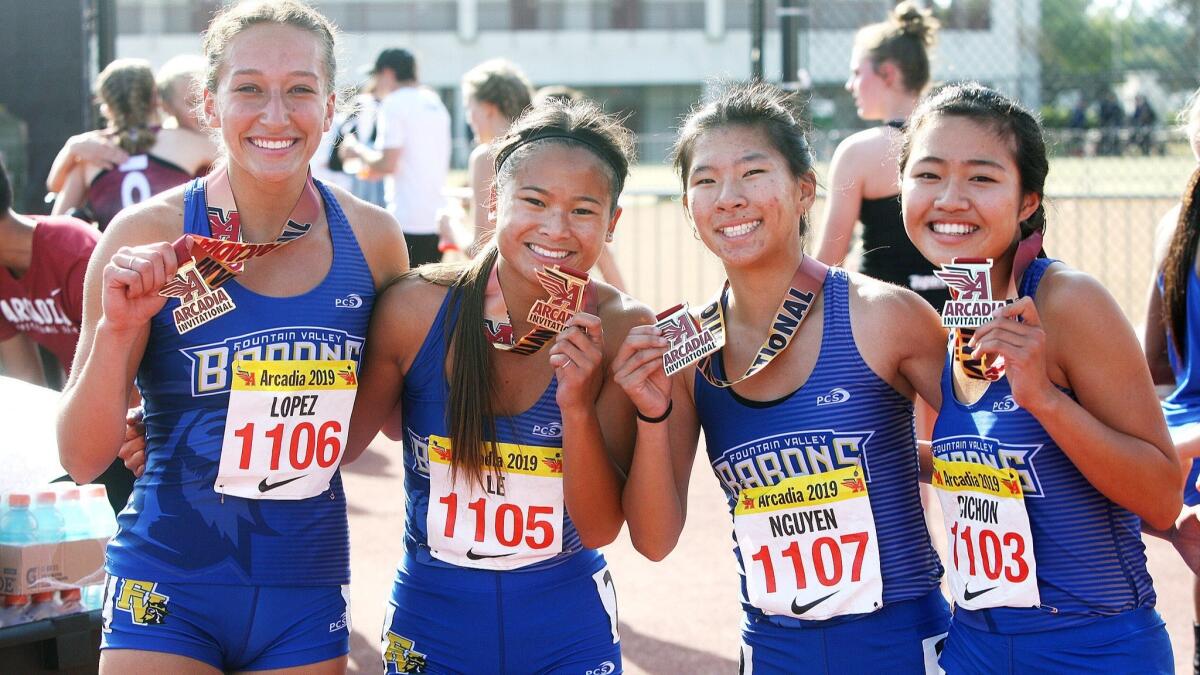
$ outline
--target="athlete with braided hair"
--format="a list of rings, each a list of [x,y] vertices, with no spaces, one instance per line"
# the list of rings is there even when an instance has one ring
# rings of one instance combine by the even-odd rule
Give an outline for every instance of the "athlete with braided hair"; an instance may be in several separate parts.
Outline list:
[[[215,147],[209,138],[185,128],[163,129],[158,124],[158,94],[153,72],[144,60],[121,59],[109,64],[100,75],[95,89],[101,104],[101,113],[108,121],[107,127],[90,140],[107,140],[127,158],[119,164],[107,169],[104,157],[98,162],[81,161],[69,148],[77,147],[78,136],[60,154],[52,168],[48,184],[62,183],[52,212],[59,214],[78,209],[103,230],[120,210],[187,181],[215,161]]]

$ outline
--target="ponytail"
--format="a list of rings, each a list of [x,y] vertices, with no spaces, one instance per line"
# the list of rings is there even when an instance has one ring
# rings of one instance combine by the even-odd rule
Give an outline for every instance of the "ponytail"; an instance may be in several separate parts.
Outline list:
[[[492,398],[495,392],[492,370],[492,347],[486,340],[483,328],[485,295],[490,275],[499,257],[497,246],[493,242],[481,252],[470,266],[462,270],[449,286],[450,305],[444,316],[446,332],[453,334],[452,341],[446,345],[451,366],[447,421],[452,447],[451,466],[453,480],[457,480],[460,471],[465,473],[469,481],[482,485],[487,456],[495,452],[496,431]],[[491,466],[491,471],[496,472],[498,467]]]
[[[1200,172],[1198,168],[1190,177],[1181,207],[1178,223],[1162,268],[1163,323],[1179,357],[1185,357],[1187,342],[1187,290],[1189,278],[1195,263],[1197,244],[1200,239]]]

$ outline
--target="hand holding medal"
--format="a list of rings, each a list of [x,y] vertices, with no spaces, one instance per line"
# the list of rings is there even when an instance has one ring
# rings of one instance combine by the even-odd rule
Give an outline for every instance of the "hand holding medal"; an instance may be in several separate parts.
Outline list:
[[[485,336],[494,348],[526,356],[536,353],[548,342],[567,327],[568,321],[582,309],[594,315],[596,302],[594,286],[590,282],[587,274],[564,266],[555,265],[538,272],[539,281],[548,294],[549,298],[537,300],[531,308],[526,320],[536,328],[515,340],[511,320],[499,281],[497,267],[493,265],[485,292],[484,309],[484,326]]]
[[[104,268],[102,304],[104,320],[107,327],[118,330],[141,330],[163,306],[165,300],[159,290],[176,277],[179,261],[190,260],[186,242],[181,242],[174,248],[165,242],[133,247],[121,247]]]
[[[173,245],[179,264],[171,280],[161,287],[160,296],[180,299],[180,306],[173,311],[173,317],[178,331],[182,334],[237,308],[228,292],[220,287],[245,270],[246,261],[264,256],[306,235],[320,216],[321,202],[311,175],[307,178],[301,195],[276,239],[266,243],[248,243],[242,241],[240,219],[226,169],[222,167],[214,171],[205,181],[206,206],[211,236],[188,234],[181,236]]]
[[[1010,312],[1005,308],[1014,303],[1016,299],[998,300],[992,299],[991,273],[992,259],[956,258],[952,262],[934,273],[950,287],[951,299],[945,303],[941,313],[943,326],[952,329],[954,338],[954,356],[966,375],[973,379],[995,381],[1005,374],[1005,356],[985,345],[980,347],[976,334],[978,329],[1000,315],[1019,320],[1026,311]],[[1036,232],[1022,240],[1018,246],[1009,283],[1009,292],[1015,298],[1018,294],[1019,285],[1025,270],[1042,249],[1042,234]],[[1036,312],[1030,299],[1029,306],[1036,320]]]

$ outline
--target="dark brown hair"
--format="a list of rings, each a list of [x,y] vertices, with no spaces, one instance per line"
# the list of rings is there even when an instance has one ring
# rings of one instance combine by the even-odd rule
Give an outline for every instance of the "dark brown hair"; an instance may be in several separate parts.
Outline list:
[[[812,170],[813,156],[806,135],[806,129],[793,112],[793,99],[791,95],[772,85],[761,82],[746,83],[727,83],[718,88],[710,100],[694,107],[681,126],[672,151],[673,162],[686,194],[696,144],[705,133],[727,127],[738,126],[760,130],[773,148],[783,156],[793,177],[800,178]],[[800,224],[802,237],[807,232],[807,221],[803,217]]]
[[[1197,247],[1200,238],[1200,167],[1192,174],[1184,194],[1178,221],[1162,269],[1163,322],[1179,357],[1187,356],[1187,287],[1195,262]]]
[[[901,74],[905,90],[918,94],[930,81],[930,62],[927,49],[933,45],[939,22],[927,11],[923,11],[914,3],[906,0],[897,5],[886,20],[860,29],[855,39],[855,45],[864,51],[877,72],[880,65],[888,61],[895,63]]]
[[[496,395],[491,364],[493,348],[486,339],[483,330],[485,292],[490,274],[499,257],[498,246],[492,241],[471,263],[423,266],[415,272],[428,282],[449,286],[450,306],[445,316],[445,333],[452,335],[452,344],[447,344],[451,368],[447,420],[453,451],[451,463],[453,480],[461,470],[472,481],[481,483],[485,471],[499,471],[484,461],[495,449],[495,413],[492,403]],[[611,211],[615,209],[632,157],[632,134],[615,118],[605,114],[592,102],[554,103],[529,109],[511,125],[506,135],[493,143],[493,151],[502,157],[495,179],[496,199],[502,200],[515,173],[522,164],[537,157],[536,150],[550,144],[562,144],[587,150],[597,157],[610,175]]]

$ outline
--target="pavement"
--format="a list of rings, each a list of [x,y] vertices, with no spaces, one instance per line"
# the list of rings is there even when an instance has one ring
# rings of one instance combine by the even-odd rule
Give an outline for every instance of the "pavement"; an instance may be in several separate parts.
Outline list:
[[[728,674],[737,672],[739,632],[738,578],[732,548],[731,524],[716,480],[699,453],[689,493],[688,521],[675,550],[662,562],[653,563],[634,551],[625,532],[604,550],[616,583],[625,672],[632,674]],[[403,466],[400,444],[380,436],[359,460],[343,469],[350,517],[352,561],[352,614],[351,673],[381,673],[380,629],[396,563],[401,554],[404,517]],[[1192,575],[1169,544],[1147,537],[1151,573],[1159,599],[1158,610],[1168,625],[1178,674],[1192,672]],[[935,543],[941,545],[940,515],[930,511]]]

